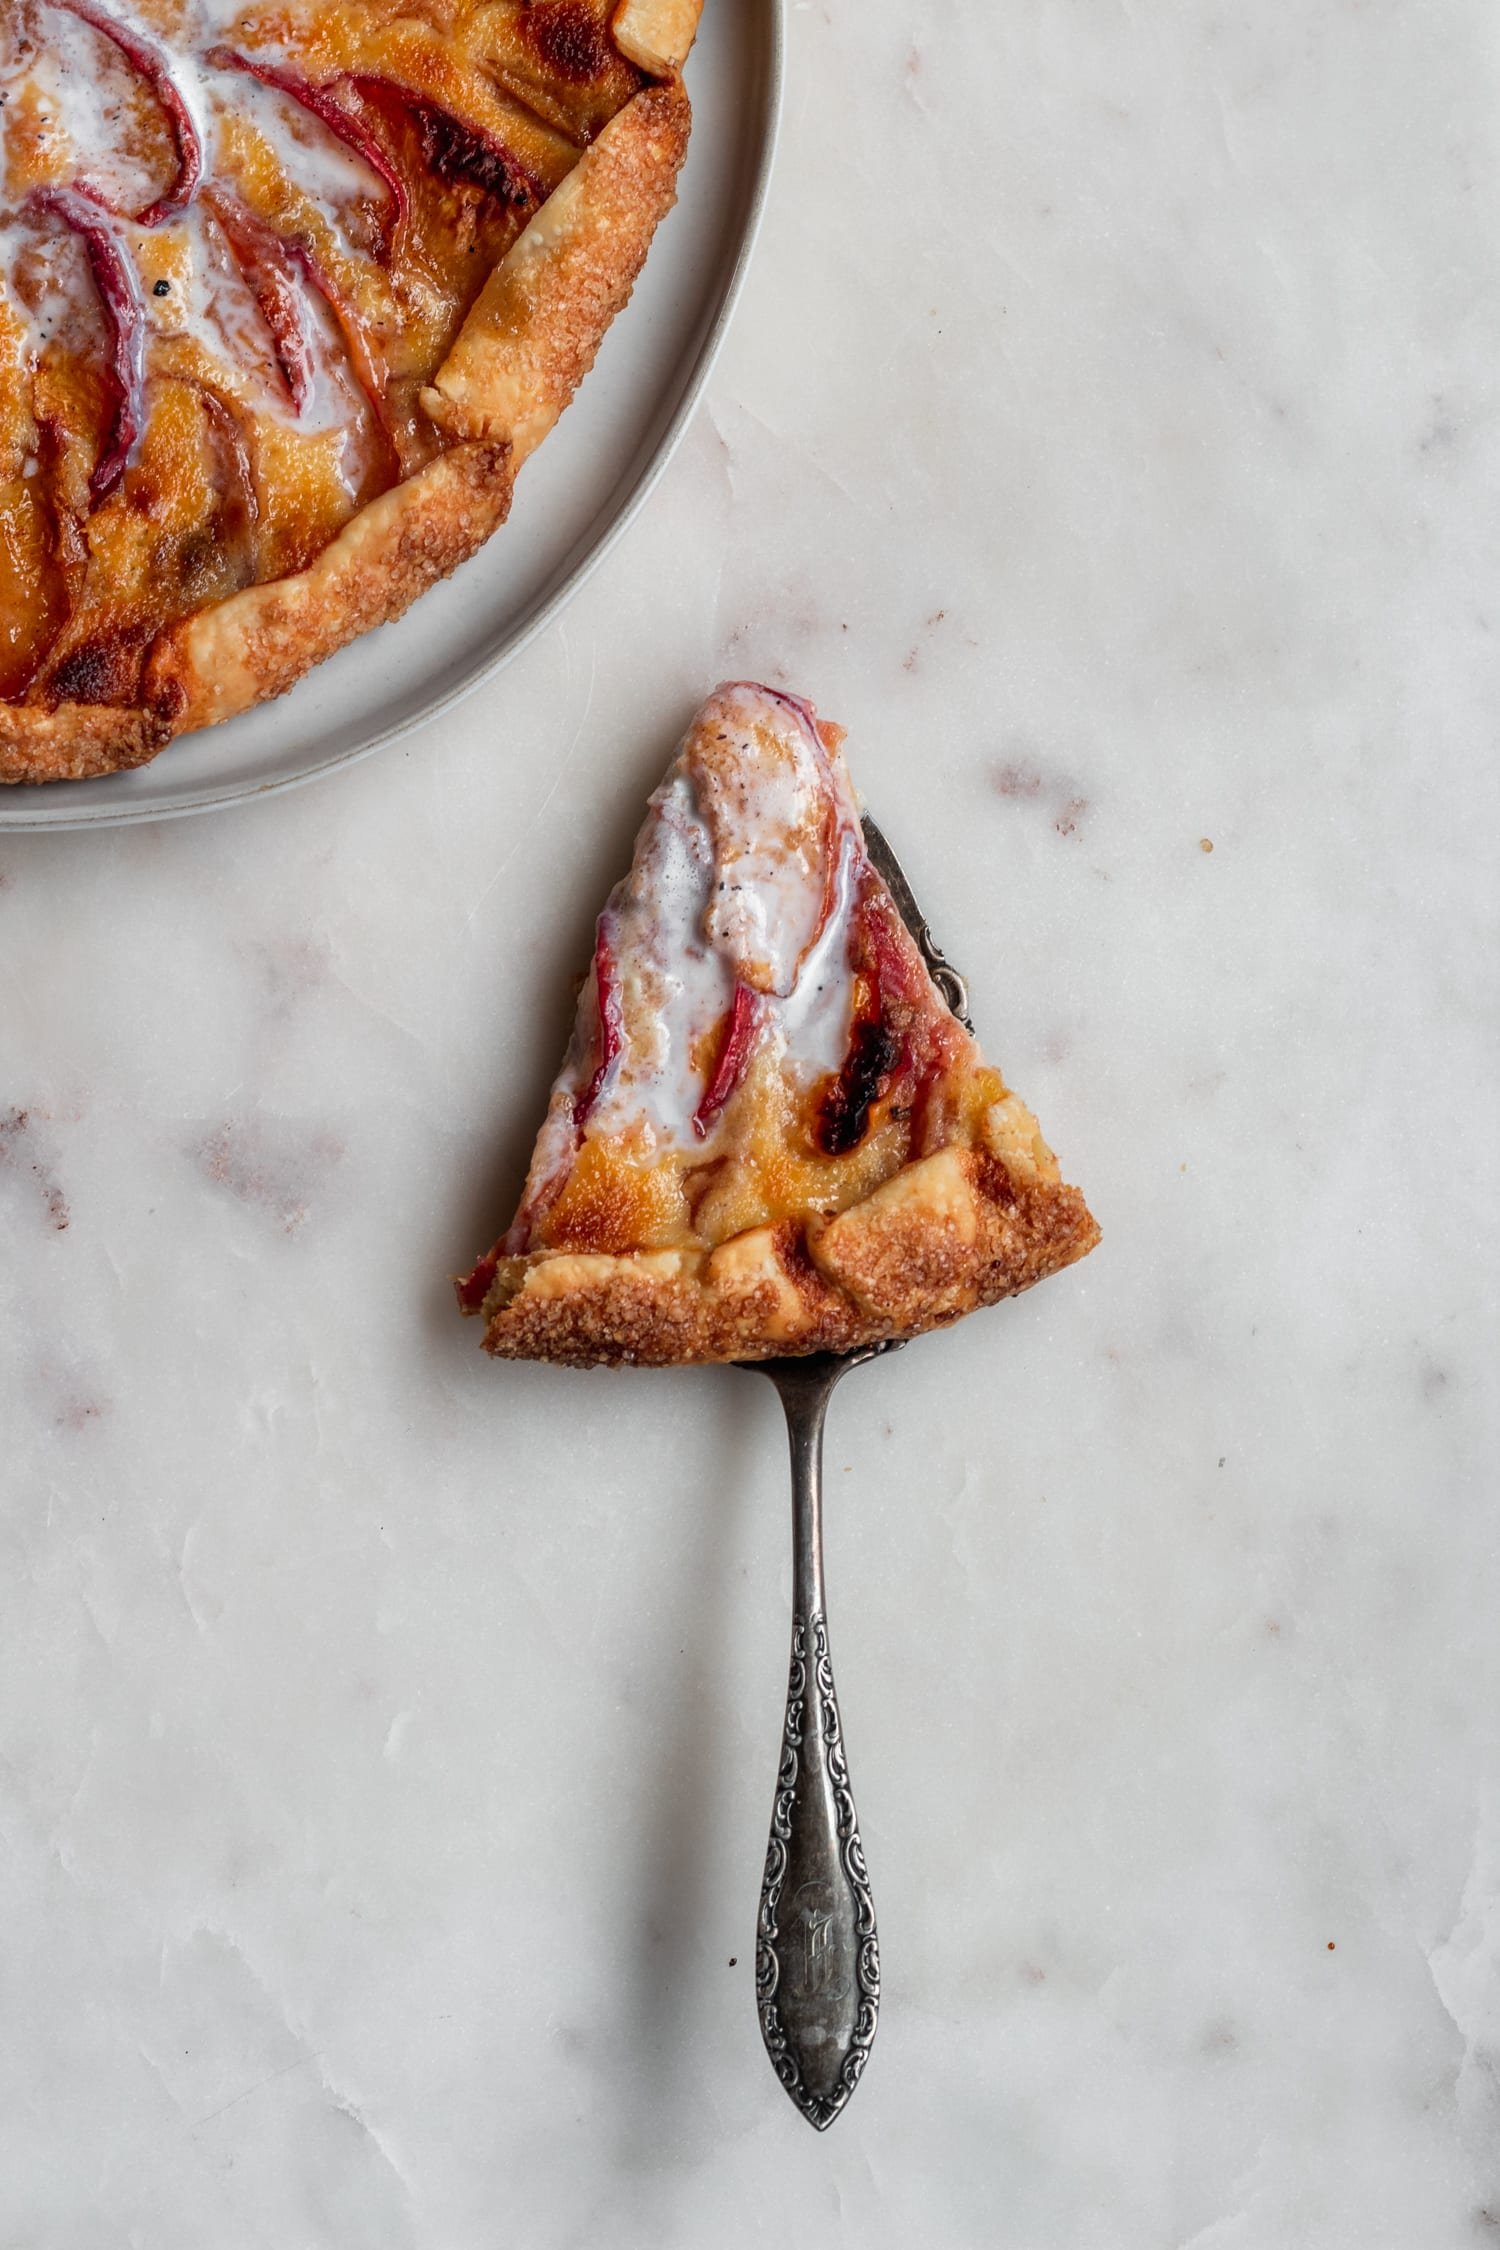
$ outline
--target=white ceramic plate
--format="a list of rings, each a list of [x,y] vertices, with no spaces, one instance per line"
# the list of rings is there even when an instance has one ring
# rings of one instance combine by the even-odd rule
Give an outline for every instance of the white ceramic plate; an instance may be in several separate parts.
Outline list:
[[[687,75],[696,118],[677,206],[659,232],[631,302],[615,323],[576,399],[519,479],[510,521],[454,577],[425,595],[402,620],[352,644],[301,682],[290,694],[224,726],[182,738],[141,770],[90,781],[0,790],[0,830],[56,829],[147,820],[209,810],[323,775],[399,738],[494,674],[554,617],[632,519],[672,454],[709,374],[745,275],[768,184],[779,116],[783,73],[782,0],[709,0]]]

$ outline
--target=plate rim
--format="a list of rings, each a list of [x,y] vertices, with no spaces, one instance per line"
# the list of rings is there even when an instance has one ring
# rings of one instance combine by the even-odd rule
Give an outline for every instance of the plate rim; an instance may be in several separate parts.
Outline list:
[[[388,748],[461,703],[513,661],[547,629],[627,532],[670,464],[696,412],[742,294],[765,215],[783,121],[786,69],[785,0],[761,0],[766,22],[767,45],[756,153],[735,254],[711,299],[713,311],[671,413],[634,480],[600,532],[588,538],[583,552],[539,595],[533,607],[494,650],[481,657],[421,706],[359,743],[288,774],[262,779],[242,778],[203,787],[173,803],[99,803],[73,809],[51,798],[76,786],[59,780],[25,792],[31,803],[0,803],[0,832],[8,836],[144,824],[214,812],[284,794],[329,777]]]

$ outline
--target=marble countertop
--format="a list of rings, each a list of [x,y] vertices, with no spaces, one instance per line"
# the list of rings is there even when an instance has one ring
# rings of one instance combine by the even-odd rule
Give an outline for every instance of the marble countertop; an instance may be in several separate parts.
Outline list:
[[[1500,191],[1493,24],[1480,0],[1184,10],[1053,0],[1036,9],[793,6],[784,146],[756,269],[703,408],[652,502],[555,628],[453,717],[329,783],[206,820],[0,841],[0,1541],[1,2242],[18,2250],[719,2250],[795,2241],[801,2250],[1461,2250],[1500,2239],[1500,1555],[1484,1459],[1496,1440],[1494,879]],[[854,771],[972,987],[979,1029],[1091,1198],[1106,1239],[1088,1266],[850,1380],[830,1427],[829,1574],[844,1714],[884,1942],[885,2006],[873,2061],[850,2112],[816,2138],[775,2088],[755,2028],[751,1938],[785,1678],[788,1535],[776,1399],[734,1371],[583,1377],[485,1363],[445,1284],[504,1218],[561,1044],[591,919],[686,714],[725,672],[793,684],[848,726]]]

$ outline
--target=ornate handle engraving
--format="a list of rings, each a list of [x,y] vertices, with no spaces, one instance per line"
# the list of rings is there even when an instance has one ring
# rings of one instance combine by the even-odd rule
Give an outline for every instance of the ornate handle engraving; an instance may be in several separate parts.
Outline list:
[[[844,1753],[824,1615],[794,1617],[786,1723],[759,1916],[755,1979],[762,2031],[772,2064],[789,2095],[814,2127],[823,2130],[837,2117],[860,2079],[875,2034],[879,2000],[879,1955],[874,1911]]]
[[[879,1958],[875,1916],[850,1783],[829,1648],[821,1549],[821,1439],[828,1396],[841,1373],[865,1354],[762,1364],[780,1390],[788,1421],[793,1470],[794,1608],[787,1706],[758,1923],[755,1983],[762,2034],[778,2079],[813,2127],[822,2131],[839,2115],[863,2074],[876,2028],[879,2000]]]

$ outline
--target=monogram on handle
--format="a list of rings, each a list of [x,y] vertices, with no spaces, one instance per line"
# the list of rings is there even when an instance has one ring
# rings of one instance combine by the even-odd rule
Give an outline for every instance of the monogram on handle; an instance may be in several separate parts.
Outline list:
[[[821,1537],[821,1464],[823,1427],[829,1395],[841,1374],[880,1347],[872,1351],[761,1363],[760,1368],[777,1386],[786,1413],[791,1451],[794,1535],[792,1648],[784,1733],[759,1914],[756,1962],[757,2003],[766,2048],[782,2085],[808,2122],[822,2131],[841,2113],[861,2078],[875,2034],[879,2001],[879,1954],[874,1911],[849,1777],[829,1647]]]

